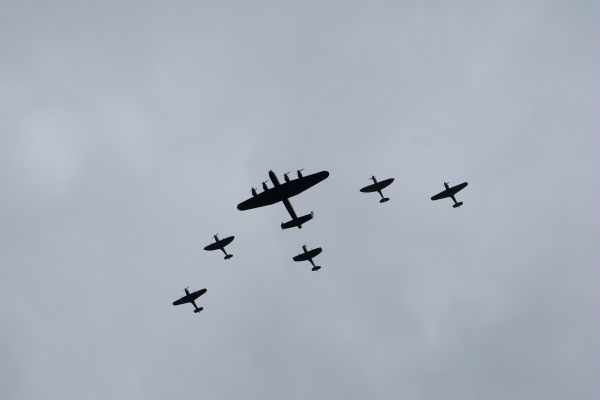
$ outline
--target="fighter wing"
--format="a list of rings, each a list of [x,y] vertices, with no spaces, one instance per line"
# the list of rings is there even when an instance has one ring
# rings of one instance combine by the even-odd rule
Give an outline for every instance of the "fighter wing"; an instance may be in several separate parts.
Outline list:
[[[283,200],[281,193],[281,187],[275,187],[262,192],[254,196],[249,199],[238,204],[237,208],[241,211],[246,210],[257,208],[274,204],[278,202]]]
[[[189,295],[187,295],[174,302],[173,303],[174,306],[185,304],[191,301]]]
[[[322,252],[322,248],[318,248],[312,249],[306,252],[300,254],[294,257],[293,258],[294,261],[304,261],[309,260],[315,257]]]
[[[452,196],[452,194],[449,190],[445,190],[431,197],[431,200],[437,200],[445,198]]]
[[[231,236],[220,240],[219,242],[215,242],[208,245],[203,249],[207,251],[219,250],[217,249],[222,249],[228,245],[233,241],[234,237],[235,236]]]
[[[293,260],[297,262],[309,260],[310,259],[308,251],[307,253],[302,253],[294,257],[293,256]]]
[[[465,182],[450,188],[450,189],[454,195],[460,191],[465,188],[468,184],[469,183]]]
[[[297,195],[314,186],[324,180],[329,176],[329,171],[322,171],[317,173],[309,175],[283,183],[277,188],[281,190],[281,195],[286,198],[290,198]]]
[[[360,189],[361,192],[366,193],[375,192],[379,190],[379,185],[378,183],[374,183]]]
[[[172,303],[176,306],[192,302],[199,297],[205,293],[206,293],[207,289],[205,288],[189,294],[179,299]]]
[[[215,242],[208,245],[204,248],[204,250],[209,251],[217,250],[221,248],[221,243],[219,243]]]

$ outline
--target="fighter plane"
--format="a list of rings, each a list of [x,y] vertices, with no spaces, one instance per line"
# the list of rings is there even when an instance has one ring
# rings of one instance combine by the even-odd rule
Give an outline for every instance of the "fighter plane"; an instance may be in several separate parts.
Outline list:
[[[454,202],[453,208],[457,208],[464,204],[462,202],[458,202],[455,198],[455,194],[465,188],[469,183],[465,182],[452,187],[449,187],[449,182],[444,182],[445,190],[437,194],[430,199],[436,201],[437,200],[445,198],[450,197]]]
[[[302,228],[302,225],[312,219],[314,215],[313,212],[309,214],[298,217],[295,212],[289,200],[290,198],[299,194],[326,179],[329,175],[329,171],[323,171],[305,176],[301,174],[302,169],[297,171],[297,179],[289,179],[289,172],[284,174],[285,183],[280,183],[277,177],[273,171],[269,171],[269,177],[273,184],[272,188],[267,187],[267,182],[263,182],[263,192],[257,194],[256,189],[252,188],[252,196],[249,200],[244,201],[237,205],[238,210],[242,211],[270,205],[274,204],[282,201],[292,219],[287,222],[281,223],[281,229],[287,229],[293,227]]]
[[[378,182],[375,176],[370,177],[374,183],[360,189],[361,192],[366,193],[374,192],[378,192],[381,197],[380,202],[381,204],[390,200],[389,198],[384,197],[381,191],[386,187],[390,185],[394,180],[393,178],[386,179]]]
[[[175,306],[187,303],[191,303],[195,306],[194,313],[197,313],[203,310],[203,307],[198,308],[195,302],[196,299],[205,293],[206,293],[207,289],[205,288],[195,292],[191,293],[189,291],[187,287],[183,290],[185,290],[186,295],[178,300],[177,300],[172,304]]]
[[[308,260],[311,264],[313,266],[312,271],[317,271],[322,268],[321,267],[314,264],[313,259],[315,257],[322,252],[322,248],[318,247],[310,250],[307,250],[307,246],[303,244],[303,253],[300,254],[292,258],[295,262],[306,261]]]
[[[235,237],[234,236],[230,236],[226,238],[222,239],[218,239],[218,234],[216,234],[212,236],[214,236],[215,242],[210,244],[203,249],[207,251],[220,250],[225,254],[224,260],[225,259],[229,259],[234,256],[233,255],[226,252],[225,247],[233,241]]]

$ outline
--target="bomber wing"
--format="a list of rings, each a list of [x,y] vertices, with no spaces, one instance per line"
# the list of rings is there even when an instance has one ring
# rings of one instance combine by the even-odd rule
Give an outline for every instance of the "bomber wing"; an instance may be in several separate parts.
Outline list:
[[[281,187],[274,187],[258,194],[238,204],[237,208],[241,211],[257,208],[274,204],[286,198],[281,195]]]
[[[243,202],[238,204],[237,208],[241,211],[257,208],[274,204],[297,195],[326,179],[329,175],[329,171],[322,171],[317,173],[309,175],[280,184],[278,184],[274,187],[260,193],[250,198]]]
[[[290,198],[297,195],[314,186],[324,180],[329,176],[329,171],[322,171],[314,174],[304,176],[301,178],[295,179],[288,182],[282,183],[278,188],[281,192],[281,196],[286,198]]]

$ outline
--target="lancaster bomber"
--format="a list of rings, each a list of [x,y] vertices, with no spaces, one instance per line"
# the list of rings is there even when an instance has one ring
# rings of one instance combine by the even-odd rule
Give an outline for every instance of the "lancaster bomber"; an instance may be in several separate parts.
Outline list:
[[[283,203],[291,217],[291,221],[281,223],[281,229],[287,229],[293,227],[302,228],[302,225],[313,218],[313,212],[299,217],[296,214],[289,200],[290,198],[299,194],[326,179],[329,175],[329,171],[321,171],[304,177],[301,172],[303,170],[297,170],[297,179],[290,179],[288,173],[284,174],[285,183],[280,183],[277,177],[273,171],[269,171],[269,177],[273,184],[272,188],[267,187],[267,182],[263,182],[263,192],[257,193],[256,189],[252,188],[252,197],[247,200],[242,202],[236,207],[241,211],[257,208],[274,204],[279,202]]]
[[[186,295],[178,300],[177,300],[172,304],[175,306],[188,303],[192,303],[195,306],[194,313],[197,313],[203,310],[203,307],[197,307],[195,300],[199,297],[205,293],[206,293],[207,289],[205,288],[195,292],[190,293],[188,289],[188,288],[183,289],[185,290]]]
[[[462,183],[452,187],[449,187],[449,182],[444,182],[445,190],[431,197],[431,200],[437,200],[445,198],[450,197],[454,202],[453,208],[457,208],[464,204],[462,202],[457,202],[455,195],[460,191],[465,188],[468,184],[467,182]]]
[[[376,176],[371,177],[374,183],[364,187],[360,191],[364,193],[378,192],[381,197],[380,203],[388,202],[390,199],[383,196],[382,191],[385,187],[389,186],[394,180],[394,178],[391,178],[380,181],[377,181]]]

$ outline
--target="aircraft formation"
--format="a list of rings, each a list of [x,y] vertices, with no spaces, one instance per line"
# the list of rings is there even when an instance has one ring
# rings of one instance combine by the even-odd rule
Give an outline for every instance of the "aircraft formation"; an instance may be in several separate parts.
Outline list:
[[[263,191],[258,193],[255,188],[251,189],[251,197],[237,205],[237,210],[244,211],[271,205],[282,202],[291,218],[289,221],[280,223],[282,229],[296,228],[301,229],[304,224],[313,219],[314,215],[312,211],[308,214],[298,216],[295,211],[290,201],[291,198],[307,190],[325,180],[329,175],[329,171],[323,171],[304,176],[301,168],[297,173],[297,178],[291,179],[288,171],[284,175],[284,182],[280,182],[273,170],[268,172],[273,187],[269,188],[267,182],[262,182]],[[463,205],[463,202],[458,202],[454,196],[469,184],[466,182],[450,187],[448,182],[444,182],[445,189],[439,193],[431,197],[432,201],[448,198],[454,200],[453,208],[457,208]],[[389,178],[379,181],[372,175],[373,183],[360,189],[360,192],[367,193],[377,192],[380,196],[379,203],[385,203],[391,199],[384,196],[382,190],[392,184],[395,178]],[[218,234],[213,234],[214,241],[206,246],[203,250],[210,251],[220,250],[225,254],[224,259],[229,261],[234,255],[229,253],[224,249],[233,242],[235,236],[229,236],[219,240]],[[317,271],[322,268],[312,260],[322,252],[321,246],[309,250],[306,244],[302,246],[303,252],[291,258],[295,262],[309,261],[312,266],[312,271]],[[194,314],[202,311],[204,307],[198,307],[195,301],[201,296],[207,292],[206,288],[193,292],[185,288],[186,295],[173,302],[174,306],[190,303],[194,306]]]

